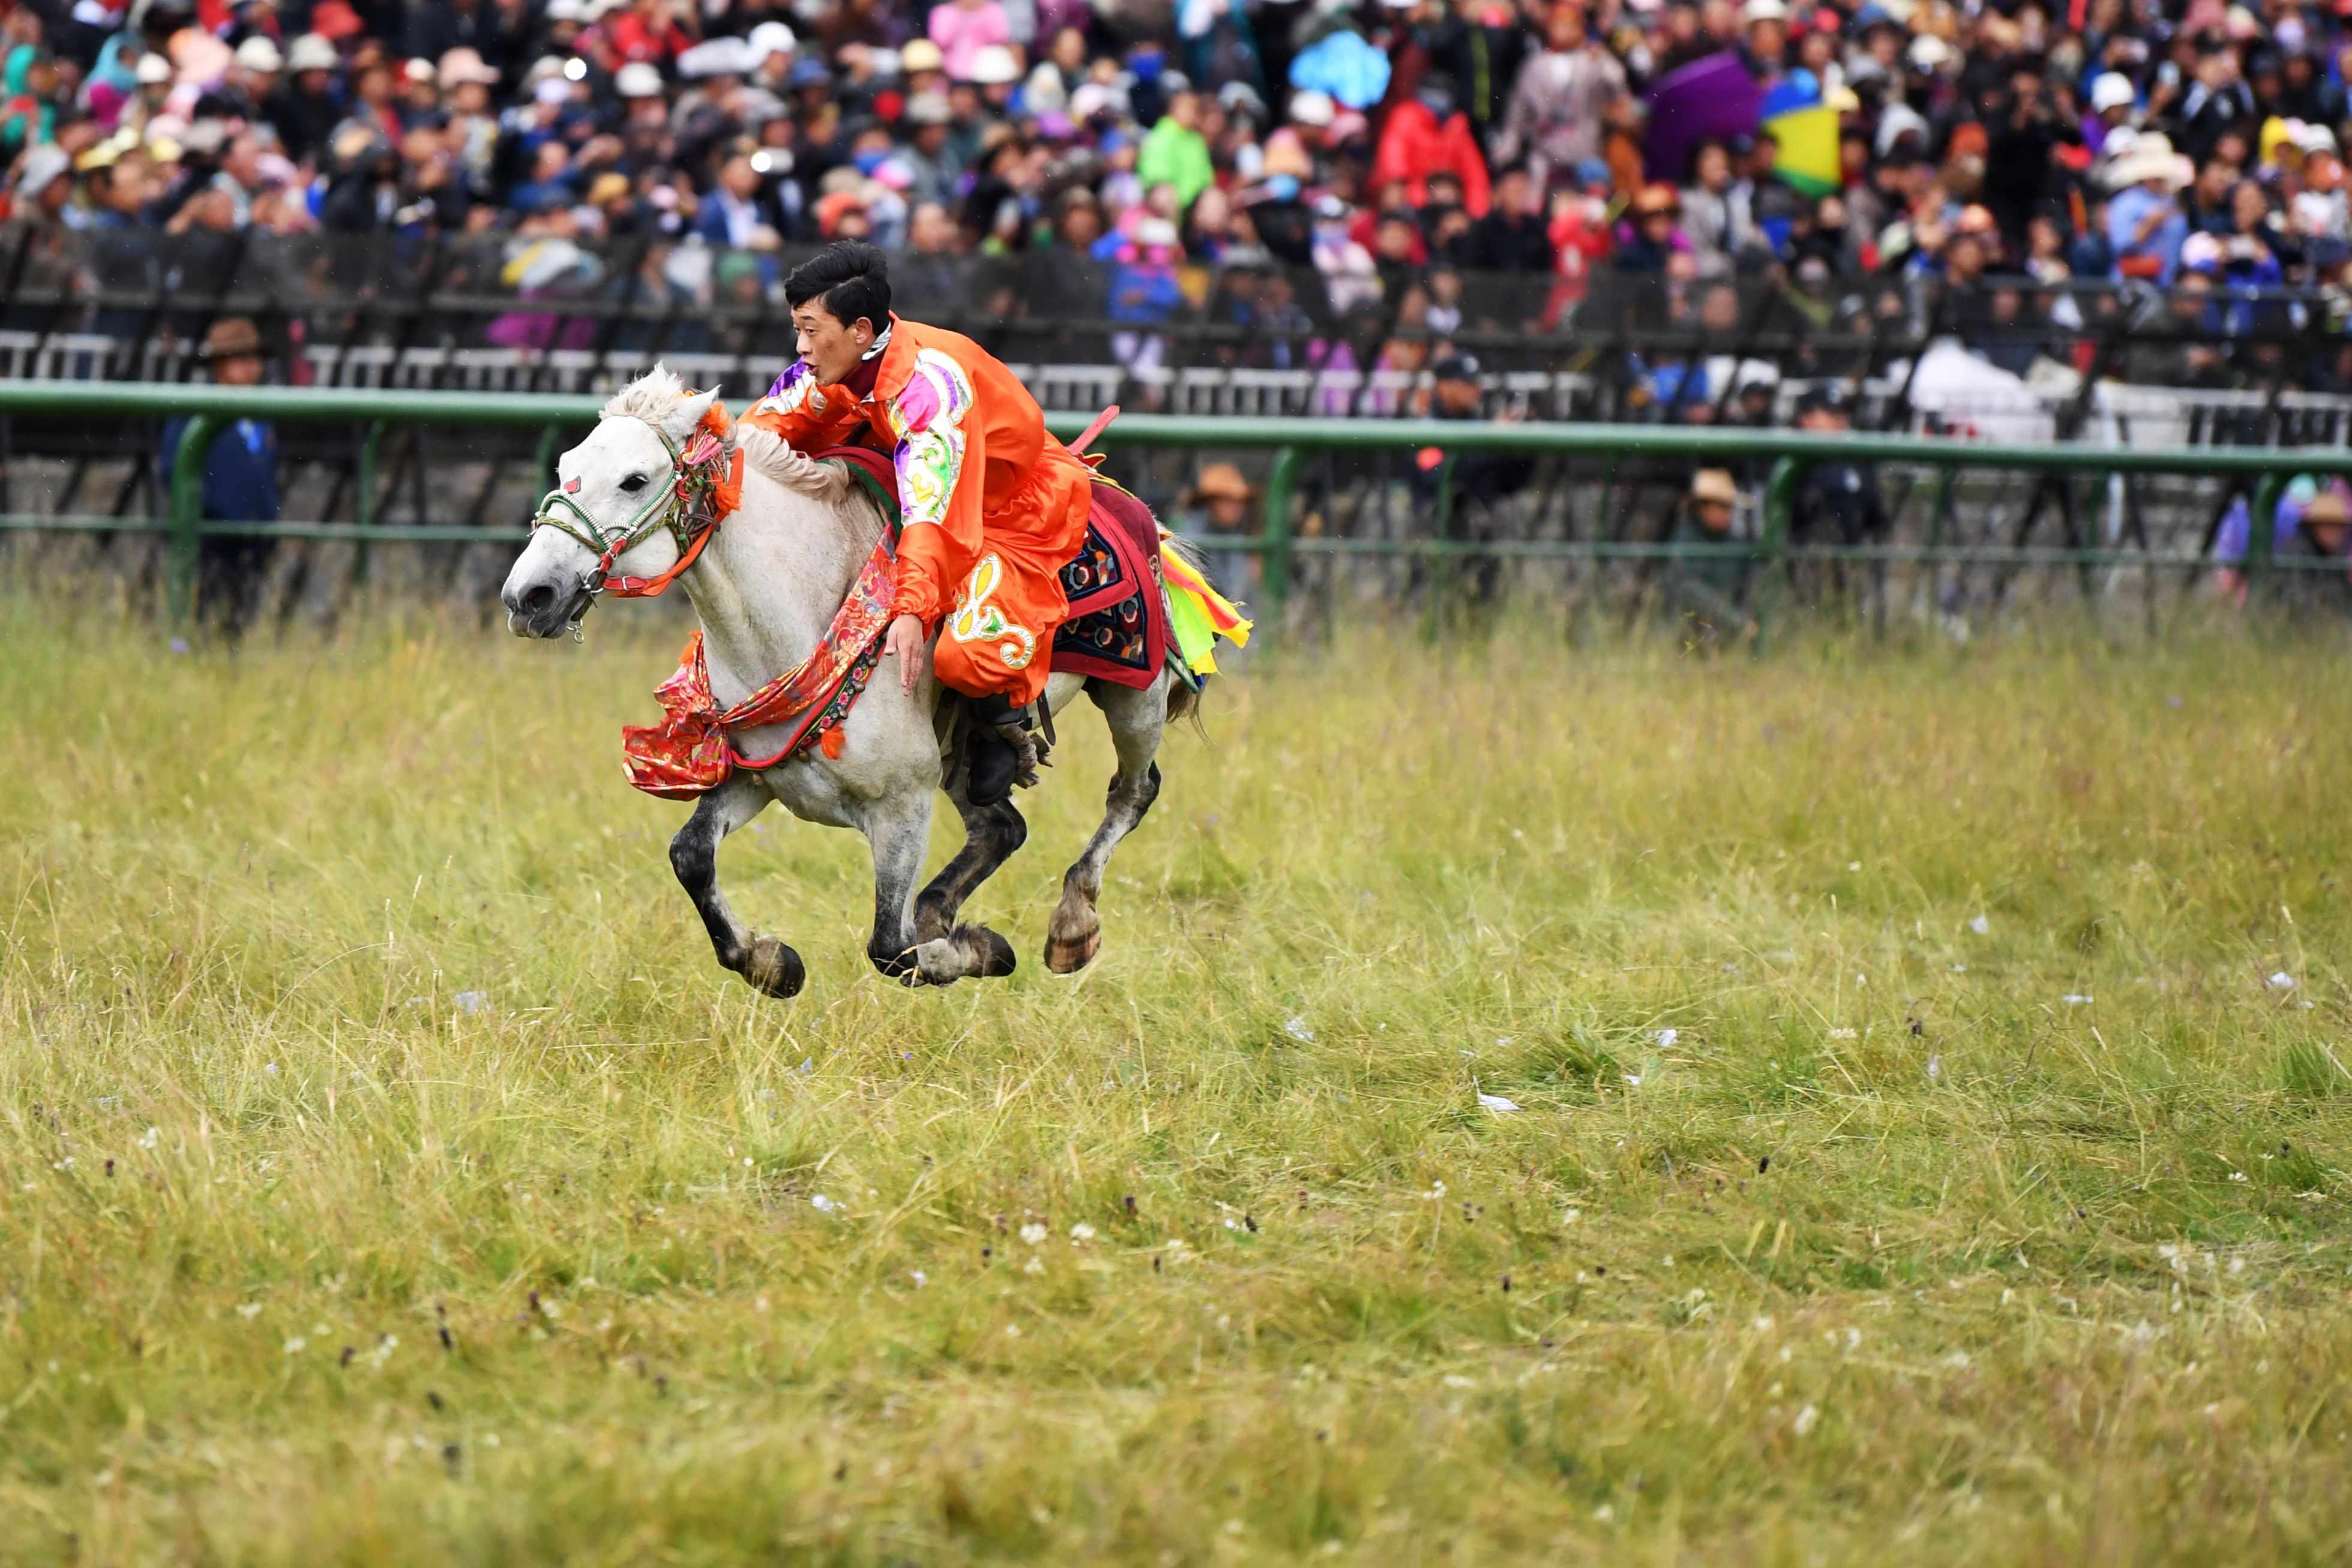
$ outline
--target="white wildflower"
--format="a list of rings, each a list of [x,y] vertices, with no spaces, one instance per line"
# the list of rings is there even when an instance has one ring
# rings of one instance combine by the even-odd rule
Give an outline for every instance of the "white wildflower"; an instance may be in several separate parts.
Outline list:
[[[1047,1227],[1034,1221],[1023,1225],[1019,1232],[1021,1239],[1033,1247],[1040,1245],[1046,1239],[1049,1234]]]
[[[1938,1080],[1941,1074],[1940,1059],[1939,1054],[1931,1054],[1925,1074],[1932,1081]]]
[[[151,1125],[138,1140],[139,1146],[144,1149],[152,1150],[158,1146],[160,1134],[157,1127]]]
[[[486,1009],[490,1002],[487,991],[469,990],[456,993],[452,998],[455,1005],[460,1012],[469,1015],[477,1014]]]
[[[1473,1379],[1456,1375],[1446,1375],[1443,1380],[1444,1385],[1450,1388],[1467,1389],[1476,1386]]]
[[[910,1270],[910,1276],[915,1285],[919,1288],[926,1287],[929,1282],[925,1271],[919,1270]]]
[[[1506,1097],[1479,1092],[1476,1096],[1478,1103],[1482,1107],[1496,1113],[1517,1112],[1522,1108],[1515,1102]]]
[[[288,1355],[296,1355],[307,1348],[307,1340],[299,1336],[287,1338],[283,1343],[283,1353]]]
[[[1639,1088],[1643,1081],[1640,1075],[1634,1074],[1620,1074],[1623,1081],[1629,1087]]]
[[[1284,1031],[1292,1038],[1303,1042],[1312,1042],[1315,1038],[1313,1032],[1303,1017],[1294,1017],[1285,1021]]]
[[[1613,1506],[1605,1503],[1595,1509],[1592,1518],[1597,1521],[1603,1522],[1611,1521],[1614,1517]]]
[[[1857,1031],[1851,1028],[1832,1028],[1828,1032],[1828,1038],[1833,1040],[1850,1040],[1857,1038]]]
[[[2271,988],[2284,990],[2293,988],[2295,984],[2294,977],[2284,970],[2270,975],[2267,983]]]
[[[1653,1038],[1660,1048],[1673,1048],[1678,1040],[1678,1030],[1674,1028],[1666,1028],[1654,1031]]]
[[[263,1307],[257,1302],[246,1302],[235,1308],[239,1316],[249,1321],[258,1315]]]
[[[2091,994],[2069,993],[2061,998],[2064,1004],[2071,1006],[2089,1005],[2095,1000]]]
[[[1862,862],[1858,861],[1849,862],[1848,868],[1850,872],[1859,872],[1862,868]]]
[[[1093,1239],[1097,1233],[1090,1224],[1080,1222],[1072,1227],[1070,1234],[1074,1241],[1082,1244],[1087,1241]]]
[[[1807,1403],[1800,1410],[1791,1422],[1791,1431],[1800,1437],[1809,1436],[1819,1422],[1819,1410],[1813,1404]]]
[[[838,1212],[842,1209],[843,1206],[822,1193],[812,1196],[812,1206],[820,1211],[829,1214]]]
[[[1969,919],[1968,924],[1969,931],[1980,936],[1989,935],[1990,924],[1988,917],[1980,914]]]

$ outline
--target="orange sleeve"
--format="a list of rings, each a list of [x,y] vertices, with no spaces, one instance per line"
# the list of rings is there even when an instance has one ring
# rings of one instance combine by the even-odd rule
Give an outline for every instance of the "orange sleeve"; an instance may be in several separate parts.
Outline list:
[[[916,615],[929,630],[952,608],[955,588],[969,576],[982,549],[982,495],[986,457],[984,426],[973,409],[973,383],[963,369],[936,349],[919,350],[908,382],[886,415],[898,439],[894,459],[898,477],[902,524],[894,613]]]
[[[743,421],[779,435],[795,450],[806,454],[842,443],[861,417],[858,395],[841,386],[817,387],[805,363],[795,361],[766,395],[744,414]]]

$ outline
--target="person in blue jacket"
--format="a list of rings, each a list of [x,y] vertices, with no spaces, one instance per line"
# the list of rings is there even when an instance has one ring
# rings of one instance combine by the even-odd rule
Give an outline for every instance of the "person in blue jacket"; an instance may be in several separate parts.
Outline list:
[[[239,419],[220,432],[206,456],[201,514],[205,520],[273,522],[279,518],[278,448],[274,425],[263,420]],[[234,636],[253,618],[270,551],[269,539],[207,535],[201,542],[197,612]],[[236,316],[218,320],[209,330],[200,352],[216,385],[252,386],[262,382],[268,354],[254,321]],[[161,461],[166,485],[187,420],[170,421],[163,433]]]

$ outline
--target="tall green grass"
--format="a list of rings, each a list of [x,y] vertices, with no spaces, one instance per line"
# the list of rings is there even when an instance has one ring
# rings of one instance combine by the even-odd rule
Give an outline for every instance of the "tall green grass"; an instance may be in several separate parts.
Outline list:
[[[1023,954],[1014,978],[906,992],[863,962],[870,882],[862,841],[769,815],[721,853],[737,908],[807,956],[810,990],[775,1004],[718,970],[663,853],[682,811],[622,785],[614,726],[646,717],[677,638],[601,623],[586,646],[526,645],[441,621],[171,659],[145,632],[10,604],[0,622],[0,1562],[349,1563],[1114,1561],[2341,1562],[2352,1542],[2345,867],[2352,838],[2341,650],[2220,643],[2118,653],[2080,642],[1871,657],[1832,644],[1752,664],[1511,637],[1455,653],[1375,641],[1260,663],[1213,693],[1209,741],[1171,736],[1161,803],[1112,866],[1098,964],[1064,981],[1036,960],[1060,873],[1095,821],[1108,751],[1091,720],[1069,720],[1024,852],[974,904]]]

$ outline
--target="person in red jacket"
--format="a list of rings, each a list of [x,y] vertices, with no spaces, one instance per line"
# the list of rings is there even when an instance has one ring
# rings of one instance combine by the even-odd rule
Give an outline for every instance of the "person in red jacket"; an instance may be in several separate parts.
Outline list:
[[[983,806],[1005,800],[1013,783],[1033,784],[1040,751],[1026,710],[1044,694],[1054,633],[1070,612],[1058,572],[1083,544],[1092,497],[1092,471],[1047,431],[1036,401],[1003,363],[965,336],[893,315],[884,253],[864,242],[839,241],[792,273],[785,285],[801,356],[740,422],[747,462],[762,464],[761,432],[806,455],[849,442],[863,424],[895,459],[902,516],[893,618],[884,644],[907,691],[915,689],[927,639],[940,631],[932,663],[940,682],[971,702],[969,799]]]
[[[1454,110],[1451,90],[1436,79],[1424,79],[1413,99],[1391,110],[1379,141],[1371,180],[1374,190],[1391,180],[1405,181],[1411,204],[1418,207],[1427,203],[1426,181],[1434,172],[1450,170],[1461,181],[1465,207],[1474,218],[1485,217],[1490,205],[1490,178],[1466,115]]]

